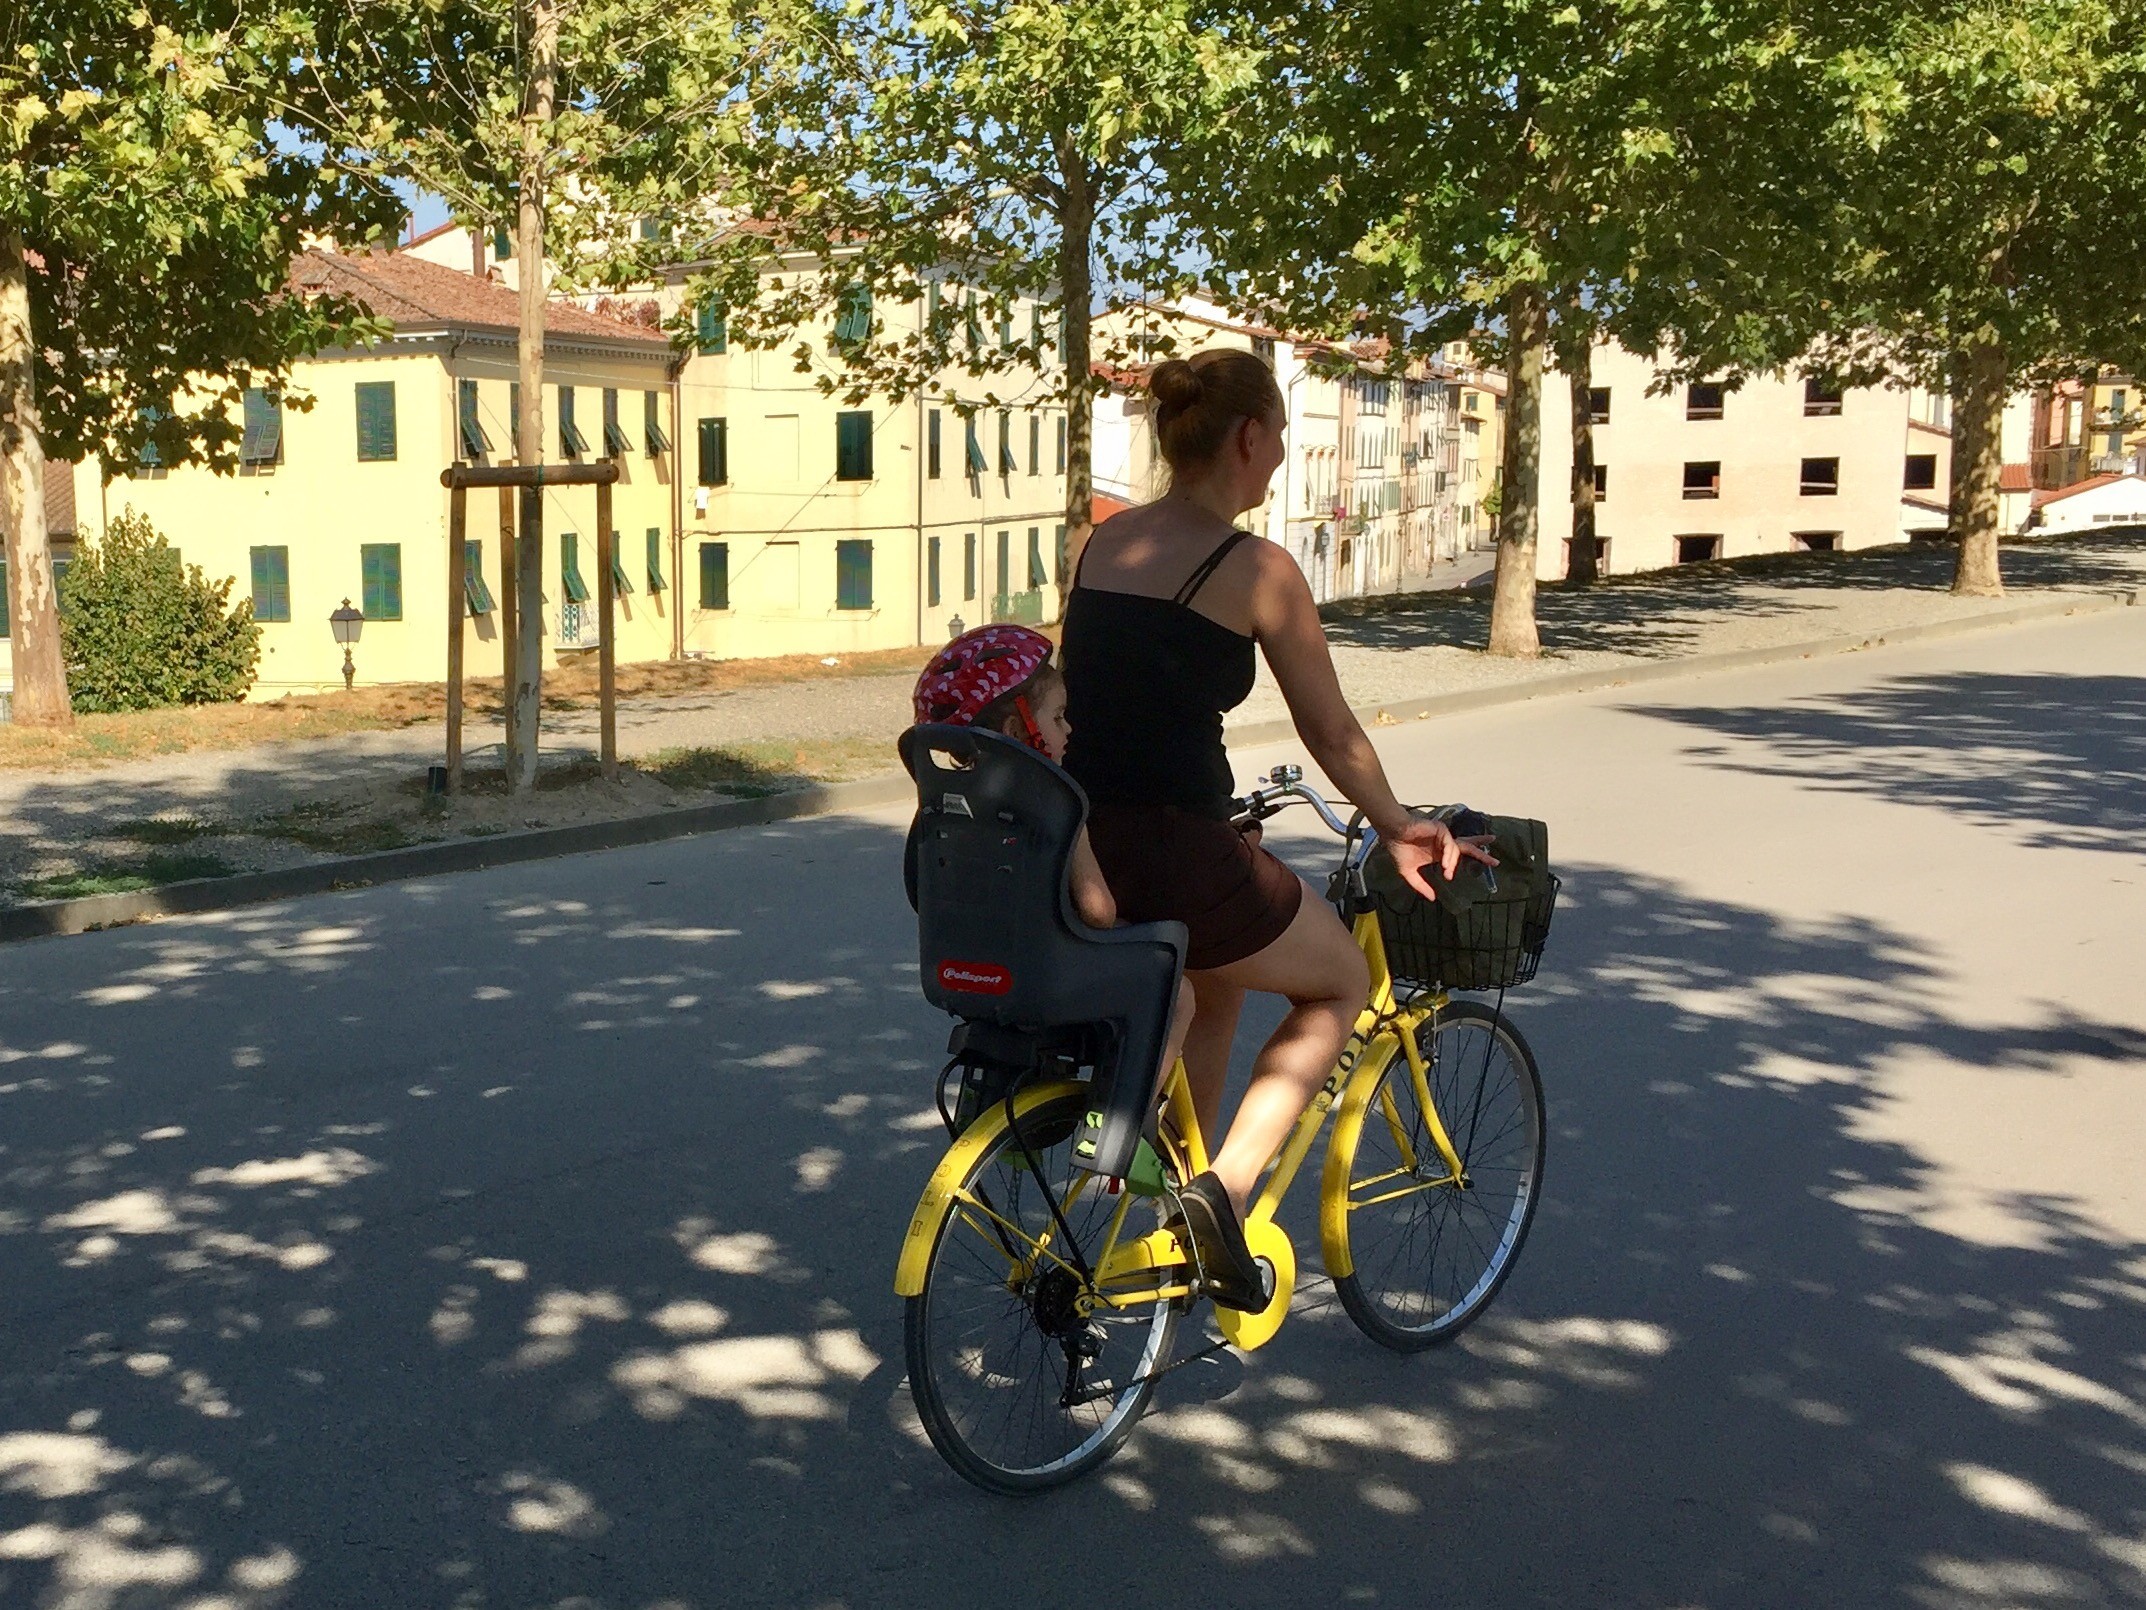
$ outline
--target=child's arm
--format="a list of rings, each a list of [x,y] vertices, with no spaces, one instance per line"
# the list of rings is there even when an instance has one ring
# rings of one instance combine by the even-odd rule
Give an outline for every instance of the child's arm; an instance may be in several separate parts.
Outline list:
[[[1082,826],[1078,831],[1071,858],[1070,871],[1071,889],[1076,910],[1084,922],[1094,928],[1111,928],[1117,923],[1116,905],[1091,848],[1086,828]]]

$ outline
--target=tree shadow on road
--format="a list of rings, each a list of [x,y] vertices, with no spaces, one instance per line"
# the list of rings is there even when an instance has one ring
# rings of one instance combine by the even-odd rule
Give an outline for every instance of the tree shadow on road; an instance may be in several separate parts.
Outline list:
[[[1723,769],[1792,780],[1822,791],[1852,792],[1955,812],[1973,822],[2017,832],[2028,845],[2134,852],[2146,849],[2146,677],[2033,673],[1948,672],[1889,679],[1871,686],[1774,704],[1743,707],[1633,706],[1632,710],[1733,740],[1688,751]]]
[[[1472,1605],[2058,1605],[2136,1602],[2146,1587],[2135,1478],[2146,1465],[2146,1248],[2073,1199],[1981,1193],[1967,1216],[1935,1211],[1965,1187],[1943,1160],[1877,1133],[1898,1059],[1936,1059],[1951,1077],[2063,1087],[2146,1055],[2139,1027],[2049,1008],[2014,1022],[1963,1019],[1922,945],[1867,921],[1798,925],[1609,867],[1573,867],[1544,981],[1515,1005],[1545,1064],[1553,1123],[1545,1207],[1500,1305],[1454,1349],[1404,1360],[1371,1348],[1308,1280],[1299,1316],[1268,1351],[1172,1387],[1116,1465],[1078,1489],[1017,1505],[966,1490],[923,1444],[906,1409],[892,1254],[941,1137],[927,1097],[945,1025],[919,1001],[893,828],[835,820],[557,864],[546,877],[466,877],[17,950],[0,982],[0,1281],[12,1308],[0,1356],[0,1601],[75,1606],[636,1606],[1088,1604],[1120,1582],[1276,1604]],[[796,908],[805,877],[853,896],[839,914]],[[68,987],[78,945],[99,946],[100,983]],[[1303,1200],[1292,1224],[1307,1266],[1317,1241]]]

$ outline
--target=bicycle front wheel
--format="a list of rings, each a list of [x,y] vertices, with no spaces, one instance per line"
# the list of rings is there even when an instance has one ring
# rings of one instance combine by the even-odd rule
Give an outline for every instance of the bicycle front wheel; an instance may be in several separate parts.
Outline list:
[[[905,1341],[913,1401],[933,1445],[959,1474],[987,1491],[1031,1493],[1073,1480],[1107,1460],[1130,1434],[1171,1354],[1182,1305],[1166,1298],[1122,1309],[1102,1302],[1080,1272],[1100,1260],[1115,1224],[1122,1242],[1158,1227],[1161,1200],[1108,1194],[1101,1179],[1073,1165],[1071,1150],[1085,1095],[1048,1102],[1021,1119],[1021,1142],[1008,1132],[993,1140],[949,1201],[934,1241],[921,1292],[907,1301]]]
[[[1509,1021],[1474,1002],[1454,1002],[1414,1030],[1426,1069],[1420,1081],[1402,1050],[1390,1055],[1362,1109],[1337,1126],[1326,1181],[1330,1209],[1342,1205],[1348,1273],[1335,1276],[1336,1292],[1349,1316],[1371,1339],[1397,1351],[1417,1351],[1449,1341],[1488,1308],[1520,1254],[1538,1199],[1546,1144],[1541,1080],[1533,1053]],[[1429,1114],[1434,1111],[1462,1166],[1457,1182],[1433,1135]]]

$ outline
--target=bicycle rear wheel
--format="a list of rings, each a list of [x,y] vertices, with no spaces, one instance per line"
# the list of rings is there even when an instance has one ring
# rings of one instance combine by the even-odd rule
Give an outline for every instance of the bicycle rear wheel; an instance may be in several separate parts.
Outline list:
[[[1335,1279],[1337,1294],[1352,1320],[1376,1342],[1398,1351],[1416,1351],[1449,1341],[1488,1308],[1520,1254],[1539,1196],[1546,1138],[1540,1078],[1533,1052],[1510,1022],[1475,1002],[1453,1002],[1415,1031],[1427,1069],[1420,1085],[1404,1053],[1396,1049],[1381,1073],[1359,1121],[1337,1127],[1326,1189],[1347,1189],[1346,1236],[1350,1272]],[[1425,1121],[1427,1097],[1462,1163],[1462,1182],[1455,1185]]]
[[[1020,1121],[1027,1153],[1009,1132],[993,1141],[950,1201],[936,1235],[921,1293],[906,1302],[905,1341],[912,1397],[932,1444],[959,1474],[984,1489],[1016,1495],[1069,1482],[1106,1461],[1126,1439],[1153,1394],[1155,1374],[1168,1363],[1183,1305],[1168,1299],[1121,1310],[1099,1302],[1077,1271],[1098,1261],[1119,1211],[1126,1213],[1121,1240],[1154,1229],[1161,1221],[1160,1200],[1107,1194],[1099,1178],[1072,1165],[1071,1146],[1085,1097],[1072,1095],[1040,1107]],[[1057,1197],[1071,1245],[1042,1188],[1046,1180]]]

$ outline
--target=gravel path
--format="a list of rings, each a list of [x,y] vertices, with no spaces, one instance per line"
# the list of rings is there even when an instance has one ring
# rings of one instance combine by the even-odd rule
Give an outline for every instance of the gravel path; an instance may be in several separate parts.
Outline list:
[[[1546,653],[1537,661],[1494,659],[1481,653],[1489,604],[1482,592],[1427,592],[1334,613],[1328,633],[1344,688],[1358,706],[1516,683],[1578,670],[1757,648],[1971,617],[2060,593],[2134,589],[2146,583],[2146,539],[2130,535],[2048,547],[2008,547],[2004,562],[2010,593],[2002,600],[1955,599],[1949,592],[1951,553],[1937,548],[1784,558],[1775,563],[1621,578],[1584,592],[1545,591],[1537,609]],[[418,775],[442,753],[443,730],[431,723],[393,732],[128,762],[90,771],[0,774],[0,902],[8,885],[115,854],[112,826],[164,815],[239,822],[318,803],[360,809]],[[888,740],[908,724],[910,676],[897,674],[630,701],[619,707],[619,746],[625,756],[760,740]],[[651,808],[640,798],[570,790],[525,812],[482,811],[477,831]],[[598,722],[588,709],[547,717],[548,763],[593,756]],[[278,840],[217,839],[216,851],[242,869],[306,859],[308,852]],[[1264,664],[1255,692],[1229,719],[1233,728],[1287,714]],[[492,763],[501,733],[479,725],[466,738],[473,764]]]

